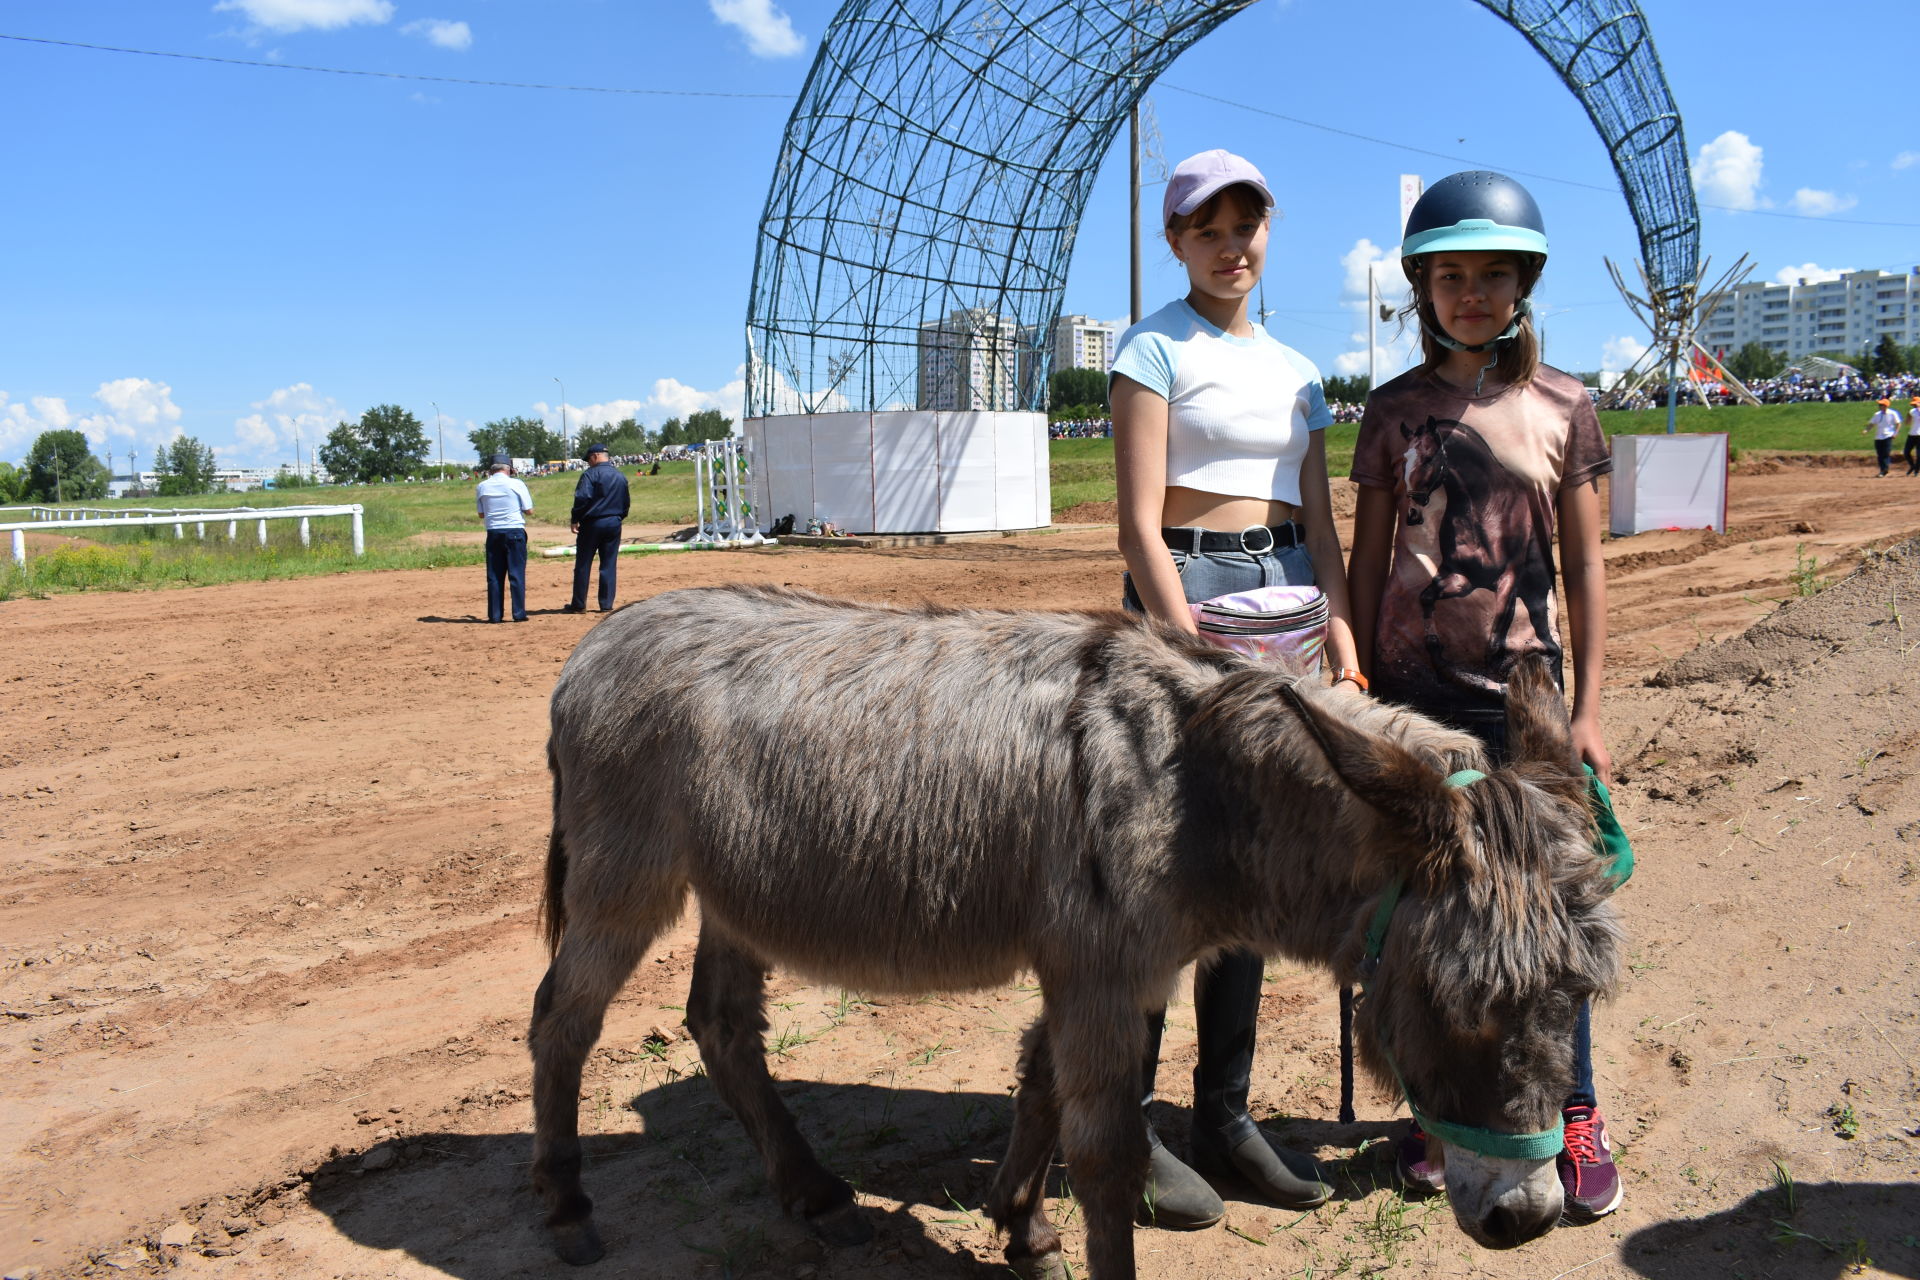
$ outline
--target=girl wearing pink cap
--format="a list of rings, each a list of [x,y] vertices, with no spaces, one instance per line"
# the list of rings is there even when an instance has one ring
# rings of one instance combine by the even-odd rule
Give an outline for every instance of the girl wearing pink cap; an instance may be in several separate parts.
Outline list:
[[[1247,310],[1264,265],[1273,199],[1254,165],[1222,149],[1183,160],[1168,182],[1163,207],[1166,241],[1190,281],[1187,294],[1132,326],[1121,338],[1110,383],[1126,605],[1186,632],[1197,631],[1188,603],[1263,586],[1318,584],[1330,606],[1326,656],[1336,682],[1364,689],[1350,626],[1341,549],[1332,519],[1323,430],[1332,421],[1317,369],[1307,359],[1269,336]],[[1225,1206],[1204,1175],[1249,1186],[1259,1199],[1296,1209],[1319,1205],[1332,1193],[1311,1158],[1270,1144],[1248,1113],[1248,1091],[1264,962],[1250,951],[1229,951],[1195,973],[1198,1052],[1189,1168],[1152,1133],[1147,1206],[1156,1225],[1196,1229],[1220,1221]],[[1142,1084],[1150,1102],[1164,1014],[1151,1017]]]

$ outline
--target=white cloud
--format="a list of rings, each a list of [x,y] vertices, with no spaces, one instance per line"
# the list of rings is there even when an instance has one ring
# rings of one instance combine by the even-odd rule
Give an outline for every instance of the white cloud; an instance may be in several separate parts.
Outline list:
[[[1745,135],[1736,131],[1727,131],[1700,147],[1691,169],[1697,194],[1708,203],[1735,210],[1749,210],[1768,206],[1757,194],[1762,179],[1763,150]]]
[[[275,391],[250,406],[257,412],[235,420],[236,445],[232,450],[218,449],[224,461],[231,451],[233,461],[247,460],[260,465],[274,465],[291,460],[296,438],[303,457],[319,445],[340,421],[355,419],[332,398],[318,394],[310,384],[302,382]]]
[[[756,56],[769,58],[793,56],[803,51],[806,41],[794,31],[789,17],[772,4],[772,0],[709,0],[710,10],[721,23],[736,28],[746,36],[749,49]]]
[[[1632,367],[1648,350],[1648,344],[1633,336],[1611,336],[1603,344],[1601,366],[1603,371],[1615,372],[1624,371]]]
[[[1813,284],[1835,280],[1853,271],[1853,267],[1837,268],[1825,268],[1811,262],[1796,266],[1784,266],[1773,279],[1777,283],[1792,286],[1803,282]]]
[[[1902,152],[1895,156],[1891,163],[1891,167],[1896,170],[1906,169],[1920,163],[1920,151],[1908,150]]]
[[[472,35],[468,24],[463,21],[448,21],[436,19],[420,19],[406,24],[399,29],[402,35],[420,35],[436,46],[451,50],[466,51],[472,45]]]
[[[1397,309],[1409,299],[1409,287],[1400,266],[1399,248],[1383,248],[1362,237],[1340,259],[1343,270],[1342,305],[1354,311],[1359,325],[1350,337],[1359,347],[1342,353],[1334,359],[1332,372],[1340,376],[1358,376],[1368,373],[1370,354],[1366,344],[1367,309],[1369,305],[1368,271],[1374,274],[1377,303]],[[1412,365],[1418,356],[1418,334],[1416,325],[1401,326],[1397,320],[1376,321],[1373,363],[1382,382]]]
[[[1802,187],[1797,190],[1790,203],[1792,208],[1797,212],[1811,216],[1826,216],[1853,208],[1858,202],[1857,197],[1840,195],[1831,192]]]
[[[236,12],[244,14],[257,28],[283,34],[309,29],[330,30],[361,23],[382,24],[390,20],[395,9],[390,0],[221,0],[213,6],[215,12]]]
[[[45,430],[81,430],[96,451],[111,450],[124,458],[127,448],[139,448],[145,453],[152,445],[167,442],[181,434],[182,410],[172,402],[170,385],[142,378],[125,378],[102,383],[92,395],[103,411],[77,414],[63,397],[35,396],[25,402],[10,402],[7,393],[0,391],[0,456],[23,457],[35,437]]]

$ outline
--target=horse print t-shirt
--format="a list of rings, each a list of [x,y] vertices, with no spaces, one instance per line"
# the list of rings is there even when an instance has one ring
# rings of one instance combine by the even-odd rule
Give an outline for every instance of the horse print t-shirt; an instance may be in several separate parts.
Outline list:
[[[1556,617],[1554,538],[1558,494],[1593,481],[1613,468],[1608,444],[1583,384],[1564,372],[1542,365],[1529,384],[1476,397],[1418,369],[1399,376],[1368,396],[1351,472],[1355,483],[1390,491],[1398,514],[1392,562],[1376,625],[1372,687],[1378,695],[1467,726],[1503,715],[1505,683],[1515,663],[1529,654],[1544,654],[1559,679],[1564,654]]]

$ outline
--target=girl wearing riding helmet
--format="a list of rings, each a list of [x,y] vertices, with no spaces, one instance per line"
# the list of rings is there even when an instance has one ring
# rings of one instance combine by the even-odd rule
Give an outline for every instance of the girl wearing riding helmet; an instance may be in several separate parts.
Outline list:
[[[1350,474],[1359,487],[1349,579],[1360,664],[1380,697],[1413,707],[1477,735],[1497,760],[1505,756],[1504,690],[1508,674],[1521,658],[1541,654],[1564,685],[1563,653],[1554,600],[1554,545],[1557,528],[1569,623],[1574,681],[1571,741],[1580,758],[1608,783],[1612,767],[1598,718],[1607,620],[1598,478],[1612,469],[1609,447],[1580,380],[1540,362],[1529,297],[1547,257],[1547,241],[1537,204],[1519,183],[1495,172],[1452,174],[1427,190],[1410,212],[1400,259],[1413,296],[1402,316],[1417,316],[1424,358],[1417,367],[1369,393]],[[1565,1148],[1558,1162],[1569,1219],[1591,1220],[1617,1209],[1622,1190],[1593,1085],[1589,1009],[1582,1002],[1573,1045],[1575,1088],[1564,1104]],[[1399,1175],[1412,1190],[1438,1190],[1444,1183],[1444,1153],[1416,1126],[1399,1150]]]
[[[1219,149],[1188,158],[1173,171],[1162,202],[1166,241],[1188,274],[1189,292],[1126,330],[1117,349],[1110,385],[1118,490],[1119,545],[1126,563],[1125,605],[1190,634],[1197,630],[1187,604],[1261,586],[1319,584],[1331,613],[1326,648],[1337,681],[1363,687],[1349,622],[1341,548],[1333,525],[1322,430],[1331,422],[1318,372],[1307,359],[1275,340],[1248,316],[1248,302],[1264,268],[1273,200],[1260,171],[1240,156]],[[1264,962],[1250,951],[1229,951],[1195,973],[1198,1055],[1191,1137],[1192,1164],[1204,1174],[1248,1183],[1259,1197],[1287,1207],[1312,1208],[1332,1194],[1310,1158],[1272,1146],[1248,1113],[1248,1091]],[[1204,1227],[1220,1220],[1225,1208],[1211,1185],[1165,1148],[1148,1125],[1152,1155],[1147,1192],[1152,1222],[1168,1227]],[[1164,1012],[1151,1016],[1143,1070],[1145,1101],[1151,1100]]]

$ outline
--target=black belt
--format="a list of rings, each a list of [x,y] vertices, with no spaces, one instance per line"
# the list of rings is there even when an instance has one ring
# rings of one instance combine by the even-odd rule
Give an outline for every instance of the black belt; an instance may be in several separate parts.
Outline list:
[[[1276,526],[1249,526],[1240,532],[1227,532],[1188,527],[1163,528],[1160,532],[1169,550],[1193,553],[1242,551],[1254,555],[1264,554],[1278,548],[1289,548],[1303,545],[1304,533],[1296,522],[1290,521]]]

